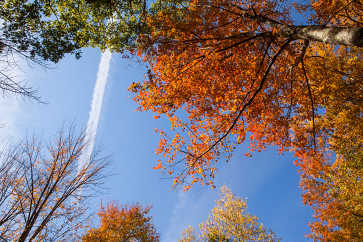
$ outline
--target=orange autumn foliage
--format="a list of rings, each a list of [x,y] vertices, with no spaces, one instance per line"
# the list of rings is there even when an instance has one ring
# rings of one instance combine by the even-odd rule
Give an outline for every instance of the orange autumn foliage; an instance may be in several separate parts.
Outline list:
[[[161,137],[157,153],[162,156],[155,168],[167,170],[174,178],[174,185],[184,183],[187,190],[194,183],[212,185],[218,162],[223,157],[228,159],[237,145],[249,141],[250,152],[260,151],[271,145],[277,146],[280,152],[292,151],[296,158],[295,164],[299,167],[304,203],[311,205],[314,209],[316,221],[311,224],[312,238],[324,241],[339,239],[354,241],[357,235],[355,222],[362,225],[362,215],[360,211],[362,191],[358,189],[355,196],[345,196],[337,186],[346,189],[349,185],[340,182],[350,176],[356,190],[361,184],[359,169],[361,161],[359,154],[353,159],[343,159],[341,143],[350,142],[353,151],[362,147],[362,77],[363,63],[360,57],[362,42],[362,4],[357,1],[338,0],[332,1],[312,0],[310,4],[295,4],[297,10],[308,16],[306,20],[309,26],[295,24],[296,20],[290,14],[287,2],[274,0],[214,0],[210,1],[192,0],[186,4],[174,5],[148,17],[152,35],[143,35],[138,53],[150,67],[145,83],[134,83],[129,89],[137,93],[135,99],[140,105],[140,110],[151,110],[159,116],[166,115],[171,123],[172,132],[158,131]],[[343,201],[350,198],[348,203]]]
[[[316,99],[324,108],[324,115],[316,123],[320,130],[324,131],[324,135],[320,137],[321,146],[325,145],[325,157],[320,158],[324,162],[322,168],[312,166],[313,162],[306,162],[301,165],[301,186],[304,192],[303,197],[305,203],[313,207],[316,220],[310,226],[313,232],[312,237],[321,241],[360,241],[363,235],[362,231],[363,221],[363,186],[361,178],[363,174],[363,153],[362,147],[363,141],[362,102],[363,98],[362,91],[363,86],[361,73],[363,62],[355,57],[359,55],[359,49],[341,49],[334,51],[330,48],[320,46],[316,48],[320,51],[324,50],[324,57],[317,60],[310,68],[310,76],[315,83],[313,89],[317,94]],[[318,159],[317,154],[313,159]],[[344,73],[349,73],[346,77]]]
[[[152,217],[147,216],[151,208],[150,207],[144,208],[139,205],[125,206],[118,206],[114,204],[110,204],[105,208],[101,206],[98,215],[100,219],[100,225],[98,229],[91,228],[86,235],[82,237],[82,241],[92,242],[93,241],[97,242],[102,241],[137,241],[150,242],[159,241],[159,235],[151,222]]]

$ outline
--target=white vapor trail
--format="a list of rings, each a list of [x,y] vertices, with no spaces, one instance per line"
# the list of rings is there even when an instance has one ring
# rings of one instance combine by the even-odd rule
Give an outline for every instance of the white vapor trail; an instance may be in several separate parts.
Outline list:
[[[98,125],[102,108],[104,93],[107,82],[109,71],[110,63],[112,55],[110,51],[107,50],[103,53],[102,53],[98,69],[97,77],[96,82],[94,88],[93,95],[89,117],[86,129],[85,138],[88,143],[85,150],[82,155],[80,160],[79,169],[83,167],[90,158],[93,151],[95,142]]]

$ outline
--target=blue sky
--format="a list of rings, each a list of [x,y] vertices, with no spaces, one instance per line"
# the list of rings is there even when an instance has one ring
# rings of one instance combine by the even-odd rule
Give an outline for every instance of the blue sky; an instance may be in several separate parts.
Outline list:
[[[195,226],[206,219],[218,196],[219,187],[225,184],[237,195],[248,199],[248,212],[257,215],[266,227],[270,228],[285,241],[309,241],[303,236],[309,232],[307,223],[311,218],[311,209],[303,205],[301,201],[298,175],[290,155],[279,155],[273,148],[255,155],[251,159],[243,156],[248,147],[242,145],[236,151],[231,161],[227,164],[221,160],[216,179],[217,189],[213,190],[207,187],[195,186],[188,193],[171,187],[171,180],[164,175],[152,169],[156,158],[154,150],[158,142],[158,135],[154,132],[155,128],[169,129],[168,123],[162,120],[154,120],[151,113],[136,112],[136,104],[132,100],[132,94],[126,90],[132,81],[142,80],[145,70],[142,65],[133,59],[123,59],[118,55],[113,55],[95,144],[105,154],[111,156],[111,175],[106,180],[104,186],[105,190],[91,201],[91,209],[97,210],[101,202],[115,201],[121,204],[137,203],[154,206],[151,212],[154,223],[161,235],[161,241],[177,241],[183,229],[190,225]],[[3,127],[0,131],[0,141],[9,142],[33,133],[48,141],[65,124],[73,123],[80,127],[86,127],[101,52],[94,49],[86,49],[81,60],[68,57],[47,69],[34,65],[21,64],[14,72],[19,80],[25,80],[39,91],[40,96],[49,104],[42,104],[22,98],[7,96],[0,100],[0,123]]]

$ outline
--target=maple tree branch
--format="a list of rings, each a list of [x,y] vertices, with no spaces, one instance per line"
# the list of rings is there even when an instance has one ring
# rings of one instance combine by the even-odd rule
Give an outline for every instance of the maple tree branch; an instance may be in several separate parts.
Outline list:
[[[244,16],[248,18],[257,20],[258,23],[262,23],[269,24],[273,27],[282,26],[290,26],[275,20],[260,14],[258,14],[254,11],[253,7],[252,9],[255,15],[248,14],[250,13],[245,13]]]
[[[304,41],[304,45],[300,61],[302,65],[302,69],[304,74],[306,84],[307,84],[309,96],[310,97],[312,113],[313,132],[313,139],[314,149],[316,149],[316,136],[315,121],[315,117],[314,102],[312,94],[311,88],[307,74],[304,62],[304,56],[307,48],[309,44],[309,41]]]
[[[231,45],[221,49],[215,51],[215,53],[223,52],[224,51],[238,46],[244,43],[257,38],[260,37],[266,36],[267,35],[271,35],[271,32],[265,32],[263,33],[257,34],[250,37],[246,39],[244,39],[241,41],[235,43]]]
[[[241,16],[237,16],[239,17],[236,17],[230,21],[221,25],[216,26],[206,29],[206,31],[213,30],[219,28],[224,27],[231,24],[237,20],[241,18]]]
[[[237,46],[254,39],[268,35],[271,35],[271,32],[262,32],[264,33],[255,34],[241,41],[235,43],[222,49],[221,49],[214,51],[216,53],[222,52],[227,50],[231,48],[237,47]],[[215,40],[226,40],[230,39],[243,37],[251,35],[253,33],[248,32],[246,33],[241,33],[237,35],[234,35],[221,38],[208,38],[202,39],[202,38],[187,40],[183,41],[184,43],[189,42],[195,42],[197,43],[202,41]],[[207,56],[205,55],[201,55],[188,63],[189,64],[185,64],[188,65],[194,61],[199,60],[196,62],[191,66],[182,71],[181,74],[200,62]],[[219,61],[222,61],[232,56],[234,54],[230,54],[225,56]],[[211,54],[213,51],[210,51]]]
[[[223,8],[222,6],[218,6],[205,4],[208,8],[208,6],[210,7],[222,10],[238,16],[241,17],[243,16],[243,14],[236,12],[233,11],[229,9]],[[206,6],[202,6],[200,7],[204,7]]]
[[[344,17],[345,17],[352,21],[353,22],[358,23],[356,24],[361,24],[362,26],[363,22],[357,21],[359,20],[353,19],[350,15],[349,17],[349,12],[348,14],[347,9],[345,9],[346,16],[345,14]]]
[[[354,2],[354,0],[353,0],[349,2],[344,6],[339,9],[331,16],[330,17],[330,18],[325,21],[324,25],[326,25],[334,18],[335,18],[338,13],[344,10],[346,11],[346,8]]]
[[[280,48],[278,51],[272,58],[262,78],[259,86],[247,103],[245,103],[236,116],[228,130],[215,142],[205,151],[197,157],[193,163],[193,166],[197,160],[198,160],[213,149],[216,146],[224,139],[227,137],[227,136],[232,130],[241,116],[242,114],[248,106],[250,106],[257,95],[262,89],[265,82],[269,73],[271,68],[275,62],[277,58],[292,40],[293,39],[288,39]],[[248,94],[244,97],[246,98]]]
[[[178,76],[181,76],[179,75],[183,74],[194,66],[201,62],[206,56],[204,55],[202,55],[198,57],[191,61],[187,64],[186,63],[187,67],[183,70],[182,69]],[[191,64],[193,65],[187,66],[192,63],[193,61],[195,63]]]
[[[262,68],[264,62],[266,57],[268,54],[268,50],[270,49],[271,45],[273,42],[273,38],[271,38],[264,52],[264,54],[257,70],[256,74],[258,74]]]
[[[288,74],[287,72],[286,77],[287,79],[289,74],[290,76],[290,103],[288,107],[289,109],[287,115],[287,117],[291,117],[292,108],[293,104],[293,86],[294,78],[292,78],[292,73],[293,71],[298,65],[301,61],[301,59],[305,57],[307,46],[304,44],[303,48],[299,57],[295,60],[294,64],[293,64],[290,66],[289,67]]]
[[[224,48],[217,50],[213,51],[216,53],[222,52],[227,50],[238,46],[244,43],[260,37],[267,36],[271,35],[271,32],[265,32],[257,34],[256,34],[248,38],[242,40]],[[196,61],[195,63],[183,70],[182,70],[180,74],[182,74],[184,73],[191,68],[202,61],[206,56],[207,55],[201,55],[190,62],[186,65],[189,65],[191,62]],[[241,33],[241,34],[234,36],[229,36],[222,39],[219,40],[223,40],[240,37],[251,33]],[[209,40],[218,40],[218,38],[213,38],[209,39],[200,39],[204,41]],[[227,58],[231,56],[232,55],[227,55]],[[225,59],[226,55],[222,60],[222,61]],[[213,52],[212,50],[210,53]]]
[[[180,41],[181,40],[175,41],[176,40],[171,41],[159,42],[162,43],[170,43],[174,42],[179,43],[179,42],[186,43],[198,43],[213,40],[217,40],[221,41],[231,39],[235,39],[243,37],[253,37],[257,35],[255,32],[243,32],[241,33],[232,35],[224,37],[205,38],[201,38],[194,33],[191,33],[196,36],[196,38],[184,40]],[[263,33],[265,33],[264,31]]]
[[[230,54],[223,56],[220,60],[219,58],[219,62],[222,62],[227,59],[233,56],[233,53],[230,53]]]
[[[285,26],[285,28],[290,29],[291,29],[291,26],[288,25],[280,22],[271,18],[265,16],[261,14],[257,14],[253,7],[250,8],[252,9],[245,9],[237,5],[235,5],[231,4],[234,6],[238,9],[244,12],[245,13],[238,13],[229,9],[224,8],[221,6],[208,5],[211,7],[223,10],[230,13],[238,16],[247,18],[257,20],[258,23],[262,23],[269,24],[273,27],[281,26]],[[253,15],[247,12],[251,10],[253,11]]]
[[[253,7],[250,7],[250,9],[245,9],[237,5],[231,4],[235,7],[240,10],[244,12],[245,13],[240,13],[233,11],[229,9],[223,8],[222,6],[208,5],[206,6],[208,6],[225,11],[238,16],[240,17],[244,17],[252,19],[255,19],[260,22],[270,23],[272,26],[281,25],[286,25],[278,21],[265,16],[260,14],[257,14]],[[254,15],[249,14],[248,11],[249,11],[252,10]]]
[[[361,218],[363,218],[363,215],[358,214],[353,212],[350,212],[355,216]]]

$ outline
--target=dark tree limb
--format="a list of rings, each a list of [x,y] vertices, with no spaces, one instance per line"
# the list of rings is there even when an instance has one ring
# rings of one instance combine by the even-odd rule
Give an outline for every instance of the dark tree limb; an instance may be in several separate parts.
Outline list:
[[[239,111],[237,115],[228,129],[223,135],[206,150],[196,157],[194,163],[198,160],[200,159],[214,148],[228,136],[233,129],[234,127],[237,123],[239,119],[248,106],[250,106],[253,102],[255,98],[259,93],[262,89],[269,73],[271,68],[275,62],[277,58],[288,45],[292,40],[288,39],[279,49],[275,55],[272,58],[267,68],[266,69],[264,74],[260,82],[259,86],[255,91],[252,96],[248,101],[248,102],[243,105]],[[246,98],[248,94],[244,97]]]

